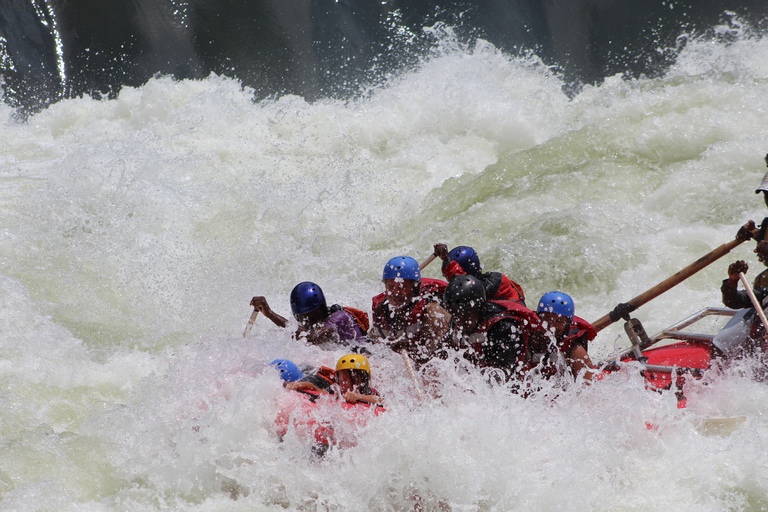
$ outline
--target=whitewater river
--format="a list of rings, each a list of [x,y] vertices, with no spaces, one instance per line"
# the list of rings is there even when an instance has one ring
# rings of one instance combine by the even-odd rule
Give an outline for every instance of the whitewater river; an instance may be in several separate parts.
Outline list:
[[[288,293],[299,280],[321,284],[329,301],[368,309],[387,259],[401,254],[426,259],[436,242],[476,247],[487,270],[500,270],[523,285],[530,303],[554,288],[574,296],[577,316],[593,321],[732,238],[746,220],[761,221],[768,211],[754,191],[766,169],[763,158],[768,150],[768,41],[737,34],[733,44],[692,41],[664,78],[626,81],[614,76],[570,99],[562,92],[562,82],[536,59],[510,58],[483,44],[468,52],[447,37],[431,58],[355,100],[308,103],[296,96],[255,103],[236,81],[219,77],[181,82],[159,77],[108,102],[84,98],[62,101],[19,124],[9,106],[0,107],[0,510],[297,510],[308,511],[411,510],[419,496],[425,510],[482,511],[713,511],[768,510],[768,387],[736,372],[707,376],[688,390],[690,410],[678,411],[674,394],[646,392],[636,369],[629,368],[589,388],[575,387],[555,401],[542,395],[526,401],[499,388],[488,388],[473,374],[441,368],[443,398],[418,405],[402,360],[382,350],[371,357],[374,384],[386,397],[388,410],[358,432],[358,445],[315,460],[297,436],[280,443],[272,432],[276,400],[284,393],[275,374],[263,366],[276,357],[332,366],[342,354],[304,346],[261,317],[243,340],[252,295],[266,295],[275,310],[289,317]],[[720,299],[719,285],[731,260],[747,259],[752,277],[761,269],[748,243],[636,312],[650,334]],[[696,429],[696,417],[747,416],[746,426],[728,436],[706,436]],[[629,344],[618,323],[602,331],[589,349],[596,361]],[[439,278],[437,263],[424,274]]]

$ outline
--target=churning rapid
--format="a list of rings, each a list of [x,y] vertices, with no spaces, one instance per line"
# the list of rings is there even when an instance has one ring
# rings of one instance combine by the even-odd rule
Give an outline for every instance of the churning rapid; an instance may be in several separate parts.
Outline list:
[[[0,401],[0,507],[4,510],[411,510],[419,498],[425,510],[481,511],[622,510],[765,510],[768,506],[766,387],[737,372],[708,374],[688,388],[689,410],[677,410],[674,392],[649,393],[633,365],[593,385],[524,399],[501,388],[489,388],[475,372],[440,368],[442,399],[418,404],[402,359],[382,349],[372,355],[373,383],[386,398],[387,411],[357,431],[357,446],[331,451],[319,462],[295,435],[280,443],[274,434],[275,400],[285,392],[268,362],[278,357],[331,367],[342,354],[306,346],[260,317],[246,340],[242,337],[252,295],[265,295],[274,309],[287,316],[289,291],[301,280],[320,283],[329,301],[369,309],[371,297],[382,290],[381,271],[388,258],[405,254],[423,260],[436,242],[476,247],[487,270],[501,271],[522,284],[531,302],[553,288],[572,294],[578,316],[593,321],[732,238],[741,224],[767,216],[762,199],[753,192],[766,169],[761,157],[768,151],[768,42],[734,23],[714,29],[728,38],[691,40],[663,77],[626,80],[613,76],[569,99],[562,91],[563,82],[535,57],[510,57],[482,41],[468,50],[438,26],[440,45],[413,70],[392,76],[357,99],[308,102],[294,95],[254,103],[252,91],[229,78],[176,81],[158,76],[139,88],[124,88],[115,100],[65,99],[19,123],[4,104],[0,159],[3,222],[0,238]],[[636,312],[650,334],[720,299],[719,286],[729,262],[746,258],[753,276],[761,269],[748,243]],[[747,425],[727,437],[705,436],[696,429],[697,418],[747,416]],[[619,324],[602,331],[589,349],[596,361],[629,344]],[[440,277],[436,262],[425,275]]]

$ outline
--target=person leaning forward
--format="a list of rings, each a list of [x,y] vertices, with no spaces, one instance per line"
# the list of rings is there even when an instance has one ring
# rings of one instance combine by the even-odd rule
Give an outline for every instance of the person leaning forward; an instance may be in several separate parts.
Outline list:
[[[390,259],[385,265],[382,276],[385,292],[372,298],[373,321],[368,337],[373,341],[385,342],[396,352],[405,351],[418,367],[437,355],[442,348],[447,335],[449,324],[449,315],[441,305],[442,295],[446,283],[439,280],[422,278],[418,262],[411,257],[401,256]]]
[[[525,306],[525,297],[522,287],[500,272],[483,272],[478,255],[472,247],[464,246],[455,247],[449,252],[445,244],[439,243],[434,245],[434,254],[442,260],[442,274],[449,282],[455,275],[472,275],[481,281],[485,287],[486,297],[490,300],[513,300]]]
[[[754,251],[758,256],[758,260],[768,267],[768,217],[766,217],[761,224],[758,231],[753,221],[750,221],[740,229],[737,238],[747,240],[754,237],[757,243],[757,245]],[[768,207],[768,172],[764,175],[760,184],[755,190],[756,194],[763,193],[764,202]],[[768,269],[766,269],[755,278],[754,287],[768,287]],[[768,167],[768,153],[765,157],[766,164]],[[751,232],[752,236],[749,236]]]
[[[451,279],[446,289],[444,298],[447,310],[451,315],[452,348],[463,352],[463,357],[481,369],[491,383],[504,383],[511,380],[523,378],[530,368],[529,359],[530,335],[539,328],[539,318],[534,312],[514,301],[496,300],[486,300],[485,287],[477,277],[469,275],[458,275]]]
[[[302,282],[294,287],[290,295],[290,303],[292,312],[298,323],[298,327],[294,337],[298,339],[305,339],[309,343],[327,349],[333,349],[340,345],[345,346],[356,343],[366,342],[364,328],[368,318],[365,312],[335,305],[328,307],[322,290],[317,284],[310,282]],[[255,295],[249,304],[278,326],[283,328],[287,326],[288,320],[275,312],[271,309],[265,297]],[[367,317],[362,320],[358,320],[358,315]],[[356,314],[349,312],[353,310]]]
[[[754,313],[754,307],[746,290],[738,290],[738,284],[740,280],[739,274],[748,272],[748,264],[741,259],[728,266],[728,278],[724,280],[721,286],[722,301],[725,306],[734,309],[752,309],[751,316],[749,320],[749,331],[748,338],[741,347],[741,352],[745,354],[764,353],[768,352],[768,342],[764,328],[757,314]],[[754,287],[753,291],[757,300],[765,311],[768,306],[768,287]]]
[[[567,375],[575,377],[583,373],[584,381],[591,381],[595,374],[594,367],[588,354],[588,342],[594,339],[597,334],[593,326],[586,321],[574,315],[575,308],[573,299],[567,293],[552,291],[543,295],[538,301],[537,314],[541,322],[541,327],[531,338],[531,361],[544,378],[561,377]]]

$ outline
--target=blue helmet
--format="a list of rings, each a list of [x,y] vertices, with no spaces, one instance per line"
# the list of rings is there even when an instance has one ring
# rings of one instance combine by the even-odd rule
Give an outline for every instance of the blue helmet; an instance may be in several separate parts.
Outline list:
[[[542,296],[538,303],[537,312],[550,312],[565,316],[572,320],[574,315],[575,306],[572,298],[567,294],[555,291],[550,291]]]
[[[390,279],[399,278],[418,281],[421,279],[421,273],[418,262],[413,258],[405,256],[401,256],[390,259],[386,264],[383,271],[383,275],[382,279]]]
[[[293,382],[301,379],[305,376],[294,362],[284,359],[276,359],[270,363],[270,366],[276,367],[280,373],[281,379],[286,382]]]
[[[291,292],[290,297],[290,302],[292,313],[296,315],[306,314],[320,307],[326,306],[326,301],[322,290],[317,284],[310,282],[302,282],[295,286]]]
[[[476,252],[472,247],[464,246],[458,246],[451,250],[448,255],[450,259],[456,261],[467,274],[477,276],[481,271],[481,267],[479,257]]]

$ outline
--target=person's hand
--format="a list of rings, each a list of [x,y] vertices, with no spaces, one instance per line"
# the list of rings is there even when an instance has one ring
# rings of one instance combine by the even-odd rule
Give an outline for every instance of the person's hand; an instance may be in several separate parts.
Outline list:
[[[321,345],[325,343],[335,343],[339,342],[339,336],[337,332],[333,327],[325,325],[316,325],[307,330],[306,331],[306,341],[311,344],[316,345]]]
[[[732,285],[739,281],[739,274],[748,272],[748,265],[744,260],[739,260],[729,265],[728,269],[729,279]]]
[[[743,226],[737,231],[736,239],[740,241],[746,241],[755,238],[755,233],[757,229],[754,221],[750,220]]]
[[[261,296],[256,296],[251,299],[250,306],[264,314],[268,314],[271,311],[269,306],[265,297]]]
[[[768,259],[768,241],[764,240],[758,243],[756,248],[754,251],[758,256],[759,261],[765,263]]]
[[[273,312],[267,302],[266,298],[261,296],[254,296],[251,301],[250,304],[255,310],[261,312],[262,314],[276,325],[282,328],[285,328],[287,324],[287,320],[283,317]]]
[[[434,254],[446,263],[449,260],[447,244],[439,243],[434,245]]]
[[[615,322],[623,318],[626,322],[630,320],[630,313],[634,311],[636,307],[628,303],[619,303],[609,314],[609,318]]]
[[[360,400],[361,395],[353,391],[349,391],[343,394],[343,396],[346,402],[353,404]]]
[[[397,341],[391,342],[387,344],[391,350],[399,353],[404,350],[408,351],[410,347],[410,341],[406,339],[402,339]]]

